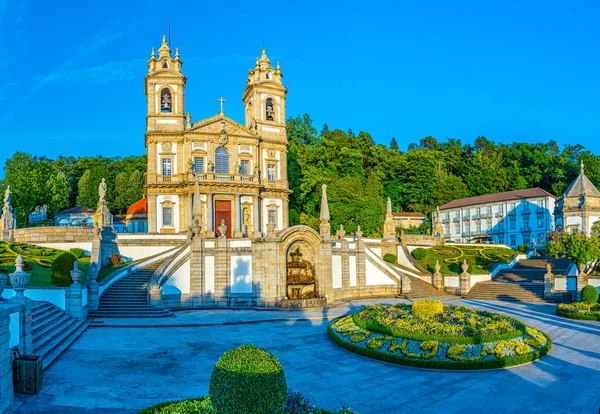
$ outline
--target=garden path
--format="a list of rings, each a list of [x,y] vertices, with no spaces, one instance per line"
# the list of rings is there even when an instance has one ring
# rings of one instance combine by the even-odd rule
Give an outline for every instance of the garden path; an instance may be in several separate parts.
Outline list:
[[[550,354],[529,365],[497,370],[465,372],[419,369],[392,365],[365,358],[343,350],[330,341],[326,333],[327,320],[377,301],[353,301],[324,311],[264,311],[242,310],[234,311],[212,310],[178,312],[177,318],[170,318],[175,326],[92,327],[44,373],[44,387],[40,395],[29,397],[19,396],[17,413],[135,413],[138,409],[163,401],[207,395],[212,366],[224,352],[243,343],[251,343],[267,349],[279,358],[285,370],[289,387],[308,396],[313,403],[329,409],[350,406],[362,414],[418,412],[427,413],[481,412],[508,413],[597,413],[600,401],[596,385],[600,383],[600,323],[564,319],[554,315],[555,305],[454,300],[454,304],[464,303],[474,307],[509,314],[547,333],[553,338],[554,346]],[[382,303],[395,303],[407,300],[383,299]]]

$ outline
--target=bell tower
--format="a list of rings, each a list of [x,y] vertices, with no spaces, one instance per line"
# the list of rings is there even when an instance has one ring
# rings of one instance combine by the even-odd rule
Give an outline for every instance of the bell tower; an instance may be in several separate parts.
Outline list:
[[[161,46],[158,51],[158,58],[153,47],[148,64],[148,73],[145,78],[145,92],[147,99],[147,132],[176,132],[183,131],[185,127],[184,94],[186,79],[182,72],[183,62],[180,58],[178,48],[174,58],[171,55],[171,51],[164,35]]]
[[[242,97],[245,107],[245,125],[250,128],[256,128],[257,133],[263,138],[277,140],[287,144],[286,129],[286,97],[287,91],[282,82],[283,75],[278,62],[275,69],[271,66],[270,61],[263,46],[261,57],[256,59],[255,67],[249,70],[245,90]]]

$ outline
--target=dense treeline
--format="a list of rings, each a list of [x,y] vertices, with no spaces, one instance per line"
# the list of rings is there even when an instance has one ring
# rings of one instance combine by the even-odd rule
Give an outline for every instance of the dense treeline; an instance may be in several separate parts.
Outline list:
[[[104,176],[108,185],[107,201],[113,213],[118,214],[124,213],[129,205],[141,198],[143,194],[144,174],[146,170],[146,156],[116,157],[112,158],[96,157],[70,157],[61,156],[54,160],[17,151],[4,165],[4,178],[0,184],[3,195],[6,185],[11,185],[12,206],[17,209],[18,227],[26,225],[27,215],[38,206],[47,205],[49,217],[53,217],[56,212],[69,207],[80,206],[96,209],[98,200],[98,186]]]
[[[409,145],[406,152],[400,151],[396,139],[392,138],[389,147],[375,143],[366,131],[355,134],[351,130],[329,129],[326,124],[319,133],[306,114],[288,120],[288,169],[290,193],[289,224],[305,224],[318,229],[321,185],[327,183],[332,225],[335,230],[342,224],[352,233],[359,224],[366,235],[380,235],[383,224],[386,197],[391,197],[394,211],[413,211],[429,213],[437,206],[458,198],[538,186],[559,196],[579,172],[579,161],[586,163],[586,174],[595,183],[600,183],[600,159],[578,144],[561,147],[554,141],[533,144],[525,143],[497,144],[483,137],[477,137],[473,144],[463,144],[459,139],[449,139],[441,142],[430,136]],[[60,157],[54,160],[18,152],[6,162],[4,179],[0,186],[11,185],[14,205],[17,209],[20,226],[24,225],[26,215],[39,205],[47,205],[51,216],[56,211],[77,205],[96,209],[98,184],[103,176],[108,182],[107,200],[113,213],[122,214],[129,205],[142,197],[146,157]]]
[[[484,137],[477,137],[472,145],[463,143],[456,138],[441,142],[430,136],[409,145],[407,152],[400,152],[396,139],[392,138],[389,147],[375,144],[369,133],[361,132],[356,135],[352,131],[330,130],[326,124],[318,134],[309,115],[288,119],[288,136],[290,143],[288,156],[290,188],[294,191],[290,196],[290,224],[306,224],[316,228],[318,223],[321,183],[327,183],[333,228],[343,223],[347,231],[355,231],[358,224],[366,234],[380,234],[383,222],[384,197],[391,197],[394,211],[412,211],[429,213],[436,207],[454,199],[539,186],[556,195],[561,195],[579,172],[581,160],[586,164],[586,175],[595,183],[600,182],[600,158],[592,154],[581,145],[568,145],[562,148],[554,141],[533,144],[527,143],[496,144]]]

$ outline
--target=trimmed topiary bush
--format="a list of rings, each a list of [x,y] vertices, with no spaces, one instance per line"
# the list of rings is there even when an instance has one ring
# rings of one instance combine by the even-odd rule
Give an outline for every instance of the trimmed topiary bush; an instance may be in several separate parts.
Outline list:
[[[383,260],[389,263],[391,263],[395,264],[397,261],[397,256],[393,254],[389,254],[389,253],[384,255]]]
[[[255,414],[270,414],[283,413],[287,399],[287,386],[284,371],[278,360],[267,351],[252,345],[245,344],[225,353],[217,362],[212,372],[209,388],[209,393],[212,404],[219,414],[236,414],[240,413]]]
[[[423,318],[430,318],[435,315],[443,312],[443,303],[438,300],[420,300],[412,303],[412,311],[413,315]]]
[[[529,247],[528,246],[524,244],[520,244],[518,247],[518,251],[522,253],[527,253],[529,249]]]
[[[583,288],[581,292],[581,300],[583,303],[590,304],[594,304],[598,302],[599,294],[597,288],[594,286],[588,285],[584,287]]]
[[[84,255],[84,250],[79,248],[72,248],[74,249],[70,249],[70,253],[77,259],[79,259],[83,257]]]
[[[412,251],[412,256],[417,260],[423,260],[425,257],[427,253],[425,249],[421,248],[417,248]]]
[[[56,286],[65,287],[69,286],[74,282],[71,278],[70,271],[73,270],[76,259],[72,254],[68,253],[63,253],[55,259],[51,267],[51,280],[53,285]]]

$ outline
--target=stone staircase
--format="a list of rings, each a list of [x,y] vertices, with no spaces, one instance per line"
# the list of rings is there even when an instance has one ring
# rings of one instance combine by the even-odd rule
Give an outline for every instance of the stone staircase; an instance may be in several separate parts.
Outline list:
[[[555,259],[540,256],[520,261],[513,268],[500,271],[495,278],[491,281],[477,283],[466,296],[467,299],[492,300],[544,303],[549,301],[544,298],[544,275],[546,272],[546,265],[549,261],[553,267],[553,273],[558,274],[565,274],[570,261],[566,259]]]
[[[79,320],[69,315],[63,310],[47,302],[40,302],[34,301],[32,304],[32,332],[33,354],[42,357],[44,371],[87,329],[89,322],[85,320]]]
[[[408,299],[412,299],[433,297],[450,296],[449,294],[444,291],[438,291],[434,286],[429,283],[424,281],[417,277],[409,275],[406,275],[409,277],[411,284],[411,292],[398,295],[398,297]]]
[[[486,282],[480,282],[474,285],[470,291],[465,297],[466,299],[489,300],[511,301],[522,302],[547,303],[544,297],[544,287],[543,283],[529,282],[513,283],[488,281]]]
[[[149,318],[173,316],[172,312],[150,305],[147,300],[147,288],[149,280],[164,260],[153,263],[137,270],[119,280],[111,285],[101,297],[98,310],[89,312],[87,317],[94,318]]]

